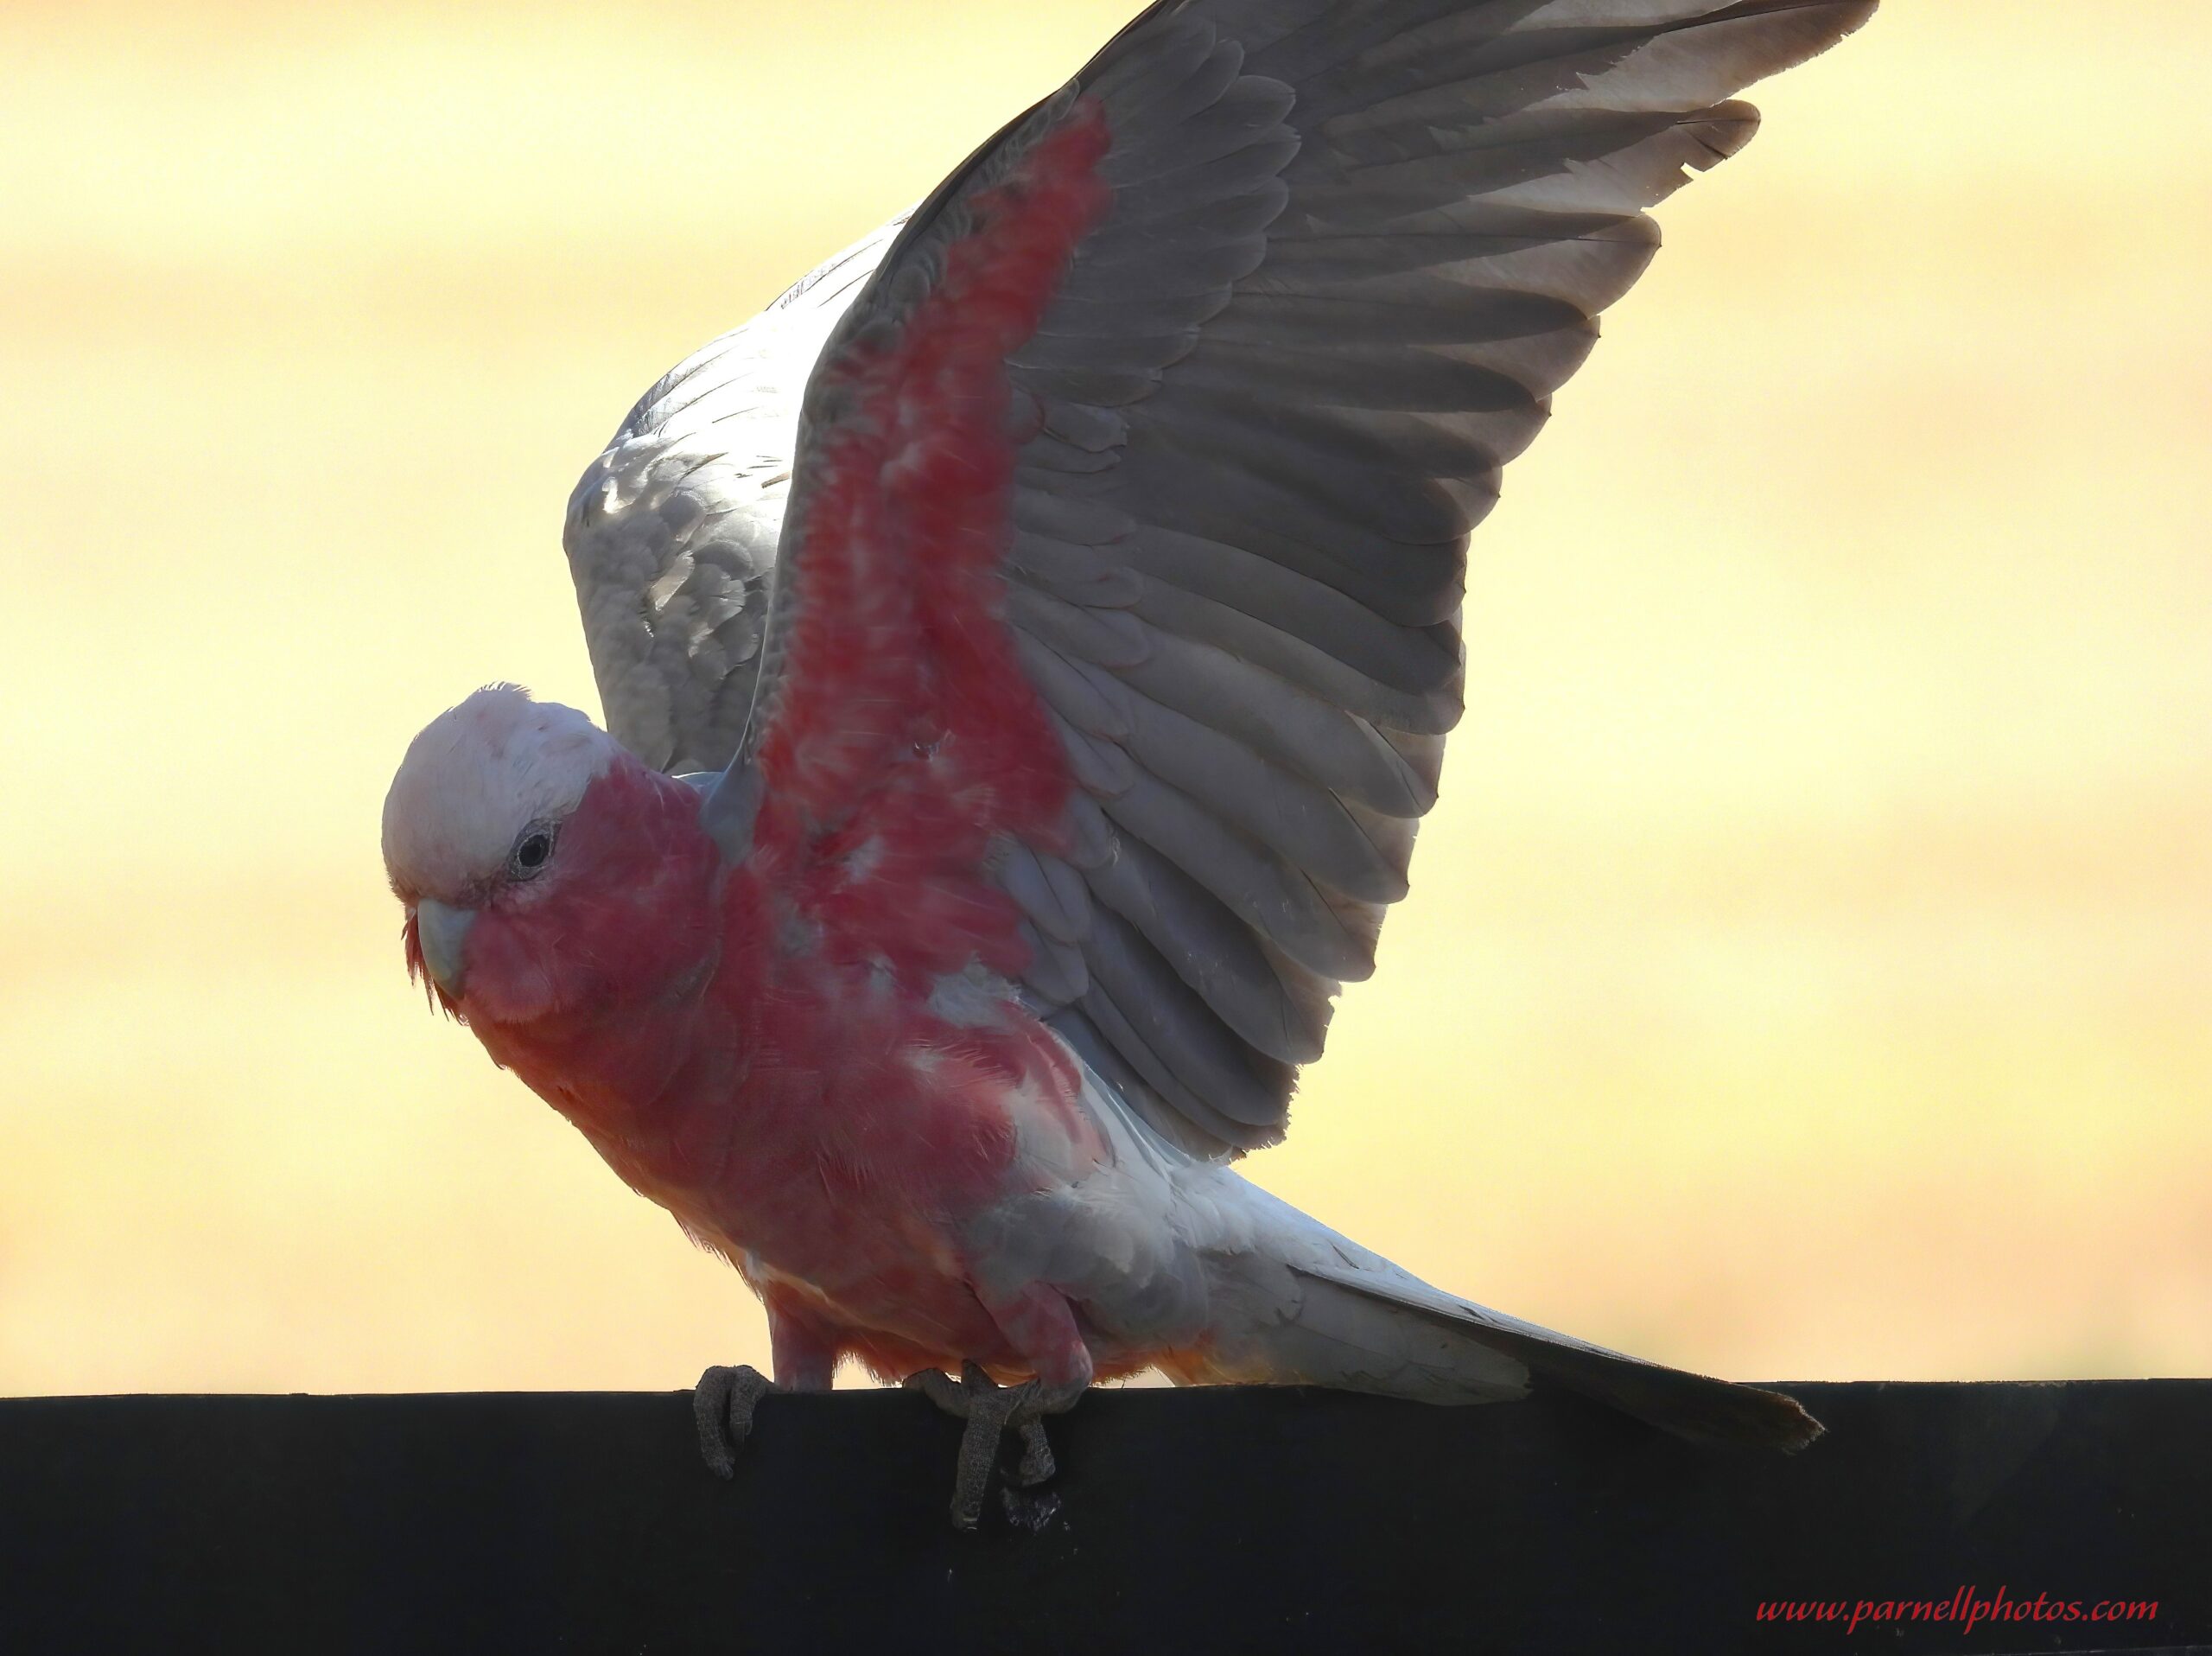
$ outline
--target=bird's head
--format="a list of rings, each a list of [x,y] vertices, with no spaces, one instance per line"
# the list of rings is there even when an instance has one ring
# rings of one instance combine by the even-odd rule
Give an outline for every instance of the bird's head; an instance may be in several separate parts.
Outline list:
[[[431,722],[411,742],[385,801],[381,838],[389,881],[404,907],[407,965],[446,1010],[477,1025],[512,1025],[658,986],[704,931],[713,847],[697,825],[696,797],[685,785],[648,769],[581,712],[505,685],[482,689]]]

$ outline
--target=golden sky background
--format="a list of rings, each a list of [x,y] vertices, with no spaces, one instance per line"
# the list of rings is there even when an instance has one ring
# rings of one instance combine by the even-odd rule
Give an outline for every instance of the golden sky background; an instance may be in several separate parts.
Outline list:
[[[1284,1146],[1247,1164],[1266,1185],[1456,1291],[1613,1345],[1745,1379],[2212,1373],[2212,6],[2201,0],[1893,0],[1860,36],[1755,94],[1769,119],[1754,145],[1663,210],[1668,244],[1475,539],[1467,602],[1470,705],[1376,980],[1351,991]],[[925,189],[994,126],[1074,69],[1137,1],[725,0],[710,5],[13,5],[0,10],[0,426],[13,475],[0,540],[0,1392],[677,1386],[709,1361],[766,1360],[751,1298],[406,984],[377,846],[380,799],[410,734],[479,683],[506,678],[596,710],[557,535],[569,487],[637,394],[673,361]]]

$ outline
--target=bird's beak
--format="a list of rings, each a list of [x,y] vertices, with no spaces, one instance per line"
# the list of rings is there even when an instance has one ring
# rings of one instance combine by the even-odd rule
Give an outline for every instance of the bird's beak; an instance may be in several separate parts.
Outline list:
[[[416,905],[416,930],[423,963],[432,980],[450,1000],[460,998],[465,976],[464,942],[475,917],[474,911],[450,906],[430,899],[422,899]]]

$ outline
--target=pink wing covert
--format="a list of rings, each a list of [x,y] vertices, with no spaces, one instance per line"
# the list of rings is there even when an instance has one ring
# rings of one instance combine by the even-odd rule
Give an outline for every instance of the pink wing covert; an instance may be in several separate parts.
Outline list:
[[[1015,904],[982,876],[987,851],[997,834],[1062,850],[1071,780],[1060,743],[1019,663],[1005,621],[1004,558],[1015,455],[1005,359],[1033,335],[1076,246],[1109,198],[1094,170],[1109,142],[1096,102],[1080,99],[995,183],[966,201],[971,227],[945,250],[941,275],[896,328],[831,344],[811,391],[844,411],[810,455],[809,487],[785,532],[791,566],[803,572],[803,598],[785,609],[792,627],[779,695],[755,756],[765,793],[754,833],[756,866],[786,876],[833,959],[884,961],[914,990],[975,959],[1011,978],[1027,965]]]

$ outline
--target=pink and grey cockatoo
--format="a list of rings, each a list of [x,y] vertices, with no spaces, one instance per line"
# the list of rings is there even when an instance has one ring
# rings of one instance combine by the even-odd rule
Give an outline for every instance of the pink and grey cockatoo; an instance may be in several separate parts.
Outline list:
[[[383,846],[413,967],[492,1054],[574,1123],[620,1175],[742,1273],[766,1304],[777,1386],[824,1389],[847,1356],[966,1417],[954,1518],[972,1525],[1004,1431],[1025,1447],[1016,1479],[1049,1475],[1042,1421],[1099,1379],[1155,1367],[1176,1381],[1299,1381],[1458,1404],[1559,1384],[1689,1438],[1801,1447],[1820,1429],[1789,1398],[1648,1364],[1498,1314],[1433,1287],[1247,1182],[1231,1162],[1282,1134],[1298,1067],[1318,1058],[1338,984],[1367,976],[1461,706],[1460,608],[1466,537],[1657,240],[1645,210],[1752,136],[1741,86],[1820,52],[1868,17],[1874,0],[1162,0],[955,171],[925,202],[671,372],[638,404],[571,500],[566,543],[607,723],[494,685],[439,717],[411,744],[385,804]],[[704,1454],[726,1473],[767,1380],[715,1367],[696,1391]]]

